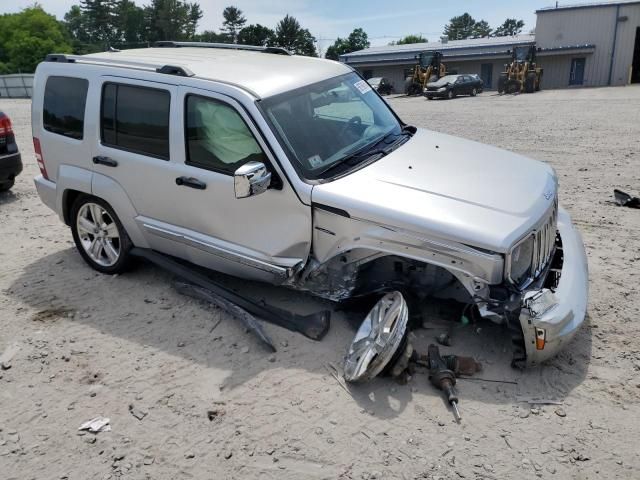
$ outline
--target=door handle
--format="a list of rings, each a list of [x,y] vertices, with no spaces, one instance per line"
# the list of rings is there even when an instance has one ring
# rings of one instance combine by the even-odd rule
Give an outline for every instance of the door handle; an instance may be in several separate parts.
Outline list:
[[[202,190],[206,189],[206,183],[203,182],[195,178],[182,176],[175,179],[176,184],[180,186],[184,186],[196,189]]]
[[[111,167],[117,167],[118,163],[117,161],[109,157],[103,156],[94,156],[93,159],[93,163],[95,164],[99,164]]]

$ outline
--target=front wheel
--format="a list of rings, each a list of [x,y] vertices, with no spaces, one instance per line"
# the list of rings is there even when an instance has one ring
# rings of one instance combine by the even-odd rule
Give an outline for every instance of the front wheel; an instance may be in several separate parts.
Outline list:
[[[471,96],[473,97],[477,96],[478,92],[476,88],[473,88],[472,93],[471,91]]]
[[[454,90],[449,90],[447,93],[447,98],[450,100],[454,98],[455,96],[454,92],[452,91]]]
[[[71,227],[74,241],[82,257],[92,268],[102,273],[112,274],[124,272],[129,265],[130,257],[129,252],[133,245],[117,216],[110,205],[102,199],[90,196],[81,196],[73,203],[71,218]]]

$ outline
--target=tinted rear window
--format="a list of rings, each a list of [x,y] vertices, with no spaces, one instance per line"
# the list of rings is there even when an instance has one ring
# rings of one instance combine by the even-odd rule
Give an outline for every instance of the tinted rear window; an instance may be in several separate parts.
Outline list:
[[[43,111],[43,122],[45,130],[61,135],[76,139],[83,139],[85,110],[88,86],[88,81],[84,79],[65,77],[53,76],[48,78],[45,88]]]
[[[165,90],[127,85],[108,83],[103,86],[101,125],[101,137],[104,144],[133,152],[169,160],[169,127],[170,93]]]

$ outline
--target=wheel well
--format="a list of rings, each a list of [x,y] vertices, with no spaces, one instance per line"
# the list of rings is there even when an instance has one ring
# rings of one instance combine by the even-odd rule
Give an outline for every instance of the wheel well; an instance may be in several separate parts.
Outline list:
[[[378,258],[363,265],[358,269],[354,295],[365,294],[371,291],[391,289],[398,289],[412,294],[417,298],[424,300],[429,297],[445,298],[455,300],[462,303],[473,303],[469,293],[456,276],[443,267],[394,255],[389,255]]]
[[[71,210],[74,203],[78,197],[85,194],[85,192],[75,190],[67,189],[63,194],[62,206],[63,212],[63,218],[66,225],[71,226]]]

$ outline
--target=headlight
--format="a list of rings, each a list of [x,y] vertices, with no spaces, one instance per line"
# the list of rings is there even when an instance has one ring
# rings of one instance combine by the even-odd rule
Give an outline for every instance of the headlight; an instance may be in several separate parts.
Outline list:
[[[442,87],[438,89],[438,92],[442,92],[446,91],[446,87]]]
[[[531,270],[533,261],[534,243],[534,236],[530,235],[513,247],[509,255],[509,278],[518,285],[531,276]]]

